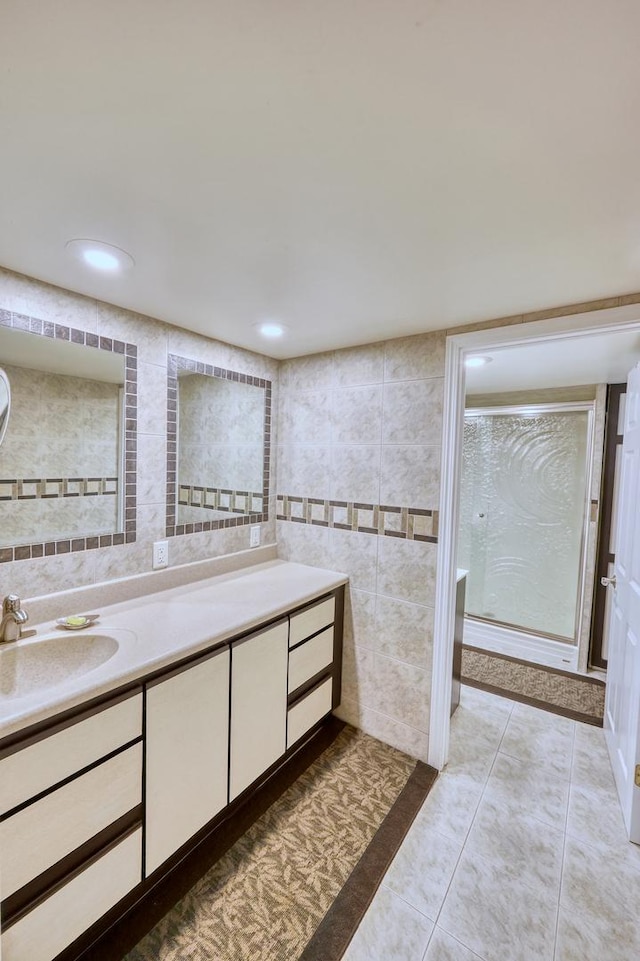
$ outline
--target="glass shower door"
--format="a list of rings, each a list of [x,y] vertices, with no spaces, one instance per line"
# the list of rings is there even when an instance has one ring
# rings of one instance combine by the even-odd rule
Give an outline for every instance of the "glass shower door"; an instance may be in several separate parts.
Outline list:
[[[582,584],[584,540],[589,472],[592,410],[584,405],[579,409],[559,409],[541,405],[534,408],[498,408],[468,411],[465,419],[460,514],[459,565],[468,570],[466,614],[576,644]]]

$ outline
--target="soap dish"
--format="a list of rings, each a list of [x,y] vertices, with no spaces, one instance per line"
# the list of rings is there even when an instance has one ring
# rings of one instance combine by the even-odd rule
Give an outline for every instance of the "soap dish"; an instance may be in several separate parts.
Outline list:
[[[57,619],[56,623],[61,627],[68,630],[77,630],[89,627],[99,618],[100,614],[91,614],[87,615],[73,615]]]

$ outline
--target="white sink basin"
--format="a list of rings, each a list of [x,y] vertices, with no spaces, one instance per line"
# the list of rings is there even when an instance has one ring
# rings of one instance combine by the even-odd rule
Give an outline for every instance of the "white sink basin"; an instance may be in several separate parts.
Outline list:
[[[109,633],[54,633],[22,642],[11,643],[4,647],[0,647],[0,698],[18,698],[28,696],[37,691],[53,687],[86,674],[103,664],[115,655],[119,648],[119,641]]]

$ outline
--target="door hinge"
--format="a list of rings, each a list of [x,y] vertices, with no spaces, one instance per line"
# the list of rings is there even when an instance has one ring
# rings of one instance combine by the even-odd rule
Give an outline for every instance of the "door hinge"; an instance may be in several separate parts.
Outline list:
[[[638,764],[635,768],[635,785],[640,788],[640,764]]]

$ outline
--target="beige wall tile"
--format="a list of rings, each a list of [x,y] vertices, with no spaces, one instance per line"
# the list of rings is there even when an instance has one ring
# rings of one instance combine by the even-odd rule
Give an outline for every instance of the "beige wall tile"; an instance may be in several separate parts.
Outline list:
[[[308,390],[335,386],[335,375],[334,352],[328,352],[282,361],[279,371],[279,380],[281,388],[291,388],[297,390]]]
[[[377,594],[376,601],[375,624],[376,650],[380,653],[406,662],[427,671],[431,671],[433,640],[434,609]]]
[[[332,529],[329,533],[329,549],[326,566],[330,569],[348,574],[353,588],[369,592],[376,592],[376,564],[378,544],[378,538],[368,534]]]
[[[3,583],[7,592],[16,593],[23,598],[35,597],[73,589],[95,581],[95,568],[98,551],[94,550],[21,561],[2,566]]]
[[[384,343],[377,343],[336,351],[334,355],[334,367],[335,385],[339,387],[362,385],[380,384],[383,380],[384,364]]]
[[[386,341],[384,347],[384,378],[385,382],[441,377],[444,375],[444,363],[446,334],[443,330],[431,333],[422,334]]]
[[[331,441],[335,444],[379,444],[381,438],[382,416],[382,386],[365,386],[336,389],[332,393]]]
[[[140,400],[138,408],[138,434],[166,434],[167,414],[167,367],[140,362],[138,362],[138,396]],[[148,398],[154,398],[152,403],[146,402]]]
[[[408,506],[431,510],[438,509],[440,492],[440,448],[417,445],[385,445],[382,449],[382,457],[380,475],[380,503],[395,506]]]
[[[135,344],[138,348],[138,361],[167,367],[167,325],[148,317],[101,302],[97,302],[98,332],[101,336],[105,336]]]
[[[378,538],[378,569],[377,590],[379,594],[420,604],[432,606],[434,601],[437,544],[412,541],[386,536]]]
[[[331,447],[309,447],[288,446],[277,448],[277,493],[320,498],[329,498],[331,494],[332,480],[331,457]]]
[[[375,655],[373,651],[367,648],[351,643],[347,640],[344,645],[342,685],[345,699],[354,701],[364,706],[376,702],[375,685]]]
[[[394,718],[417,730],[428,732],[429,726],[429,709],[431,677],[430,673],[411,664],[380,654],[375,654],[374,675],[376,690],[375,708],[381,713]]]
[[[385,385],[383,403],[383,426],[382,439],[384,444],[404,444],[439,445],[441,441],[444,378],[427,380],[418,380]]]
[[[375,504],[379,503],[380,481],[380,446],[343,446],[331,448],[331,467],[332,477],[330,491],[332,500],[357,501]]]
[[[278,555],[284,559],[308,564],[312,566],[329,568],[329,530],[323,527],[278,521],[276,531],[278,547]]]
[[[138,484],[137,497],[139,506],[151,504],[166,504],[166,435],[156,435],[146,434],[138,436],[138,461],[137,480]]]
[[[288,390],[282,392],[279,405],[280,409],[282,436],[287,438],[287,444],[322,446],[330,443],[331,433],[331,418],[332,414],[331,393],[327,390],[294,391]]]
[[[378,635],[376,617],[376,594],[350,588],[345,593],[344,635],[347,642],[355,643],[359,646],[375,650],[378,642]]]
[[[365,707],[354,700],[346,698],[342,706],[342,711],[335,712],[346,721],[361,729],[370,735],[411,756],[427,762],[428,758],[428,734],[411,727],[396,719],[373,709]]]
[[[23,314],[59,324],[96,332],[97,328],[97,306],[95,300],[58,287],[41,282],[29,277],[0,268],[0,307]]]

